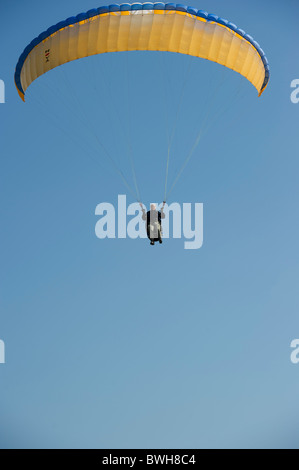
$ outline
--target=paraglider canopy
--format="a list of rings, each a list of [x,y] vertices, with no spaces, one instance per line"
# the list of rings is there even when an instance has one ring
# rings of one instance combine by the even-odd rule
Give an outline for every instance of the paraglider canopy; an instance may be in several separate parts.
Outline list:
[[[206,59],[220,64],[241,74],[254,85],[260,96],[267,86],[269,79],[269,66],[263,50],[254,39],[229,21],[195,8],[172,3],[148,3],[139,3],[103,6],[67,19],[51,27],[36,38],[27,46],[19,59],[15,73],[15,83],[20,96],[25,102],[25,92],[34,80],[48,71],[58,66],[74,60],[93,55],[109,52],[143,50],[176,52]]]

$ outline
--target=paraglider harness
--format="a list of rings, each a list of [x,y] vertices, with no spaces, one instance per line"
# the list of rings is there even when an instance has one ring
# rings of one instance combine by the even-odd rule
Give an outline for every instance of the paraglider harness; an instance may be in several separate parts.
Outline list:
[[[148,238],[155,241],[159,241],[162,237],[163,232],[162,231],[162,227],[161,223],[157,220],[152,223],[147,225],[147,234]]]
[[[142,218],[147,221],[146,222],[146,229],[148,238],[151,240],[151,243],[159,241],[161,244],[162,242],[162,237],[163,233],[161,219],[165,217],[163,213],[164,203],[161,212],[156,210],[157,211],[151,211],[151,210],[146,213],[141,204],[140,203],[142,210],[143,214]],[[155,212],[154,217],[153,216],[153,212]]]

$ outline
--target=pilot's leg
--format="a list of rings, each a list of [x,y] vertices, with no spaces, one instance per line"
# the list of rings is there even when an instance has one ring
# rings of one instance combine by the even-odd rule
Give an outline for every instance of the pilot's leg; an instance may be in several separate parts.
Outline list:
[[[150,244],[153,245],[154,245],[154,239],[151,238],[151,232],[150,225],[147,225],[147,235],[150,240]]]
[[[158,234],[158,238],[160,245],[162,242],[162,229],[160,224],[159,225]]]

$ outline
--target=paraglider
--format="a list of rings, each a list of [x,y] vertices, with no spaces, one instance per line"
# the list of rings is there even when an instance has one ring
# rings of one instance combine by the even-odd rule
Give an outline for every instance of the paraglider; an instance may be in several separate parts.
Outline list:
[[[29,44],[19,58],[15,72],[15,85],[20,96],[25,102],[25,94],[28,88],[38,77],[59,66],[78,59],[100,54],[125,51],[158,51],[178,53],[204,59],[221,65],[238,73],[247,79],[256,89],[260,97],[268,85],[270,74],[268,62],[264,52],[256,41],[233,23],[202,10],[180,4],[153,2],[127,4],[114,4],[93,9],[62,21],[42,33]],[[161,219],[165,217],[162,209],[160,213],[154,207],[146,214],[143,208],[143,218],[146,222],[147,234],[152,246],[157,241],[162,244],[162,230]],[[166,201],[199,142],[201,135],[200,131],[168,194],[167,183],[170,147],[169,142],[166,170],[165,193],[163,200]],[[133,167],[133,173],[136,190],[136,199],[141,204],[135,172]],[[129,186],[122,172],[117,170],[127,188]],[[103,146],[102,147],[116,168],[115,163]]]

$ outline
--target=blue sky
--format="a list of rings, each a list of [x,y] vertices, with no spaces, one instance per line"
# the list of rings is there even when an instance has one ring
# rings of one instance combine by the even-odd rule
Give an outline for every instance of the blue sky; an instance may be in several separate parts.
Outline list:
[[[33,82],[25,105],[19,98],[13,82],[14,67],[23,49],[36,35],[62,19],[101,5],[88,0],[12,2],[1,0],[0,77],[6,84],[6,103],[0,105],[1,133],[1,296],[0,337],[6,345],[6,365],[0,365],[0,447],[143,448],[192,448],[285,447],[298,448],[299,436],[298,414],[299,366],[290,362],[290,341],[299,337],[298,258],[299,225],[298,220],[298,131],[299,105],[290,103],[291,81],[299,77],[298,52],[298,5],[296,1],[193,1],[191,5],[231,20],[255,38],[265,51],[271,67],[270,85],[259,100],[253,87],[237,75],[213,64],[176,55],[152,53],[111,54],[70,64]],[[95,207],[102,202],[117,203],[118,194],[127,194],[128,204],[134,201],[95,139],[93,129],[133,185],[126,148],[131,144],[143,203],[163,200],[167,148],[166,121],[173,126],[181,94],[182,98],[170,160],[169,179],[173,181],[207,114],[211,108],[210,126],[171,195],[169,202],[204,203],[204,244],[200,250],[183,250],[183,240],[166,239],[162,246],[149,247],[148,240],[99,240],[95,235]]]

